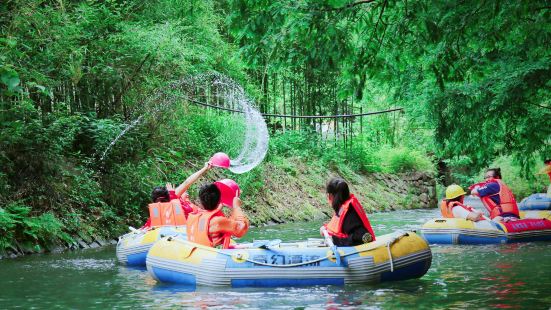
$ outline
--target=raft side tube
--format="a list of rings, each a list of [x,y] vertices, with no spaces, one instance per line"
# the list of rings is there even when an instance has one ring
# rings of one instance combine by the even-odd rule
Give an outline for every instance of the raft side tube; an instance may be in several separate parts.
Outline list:
[[[155,243],[147,255],[147,269],[157,281],[187,284],[193,282],[197,285],[243,287],[258,286],[265,287],[319,285],[342,285],[352,283],[377,283],[383,281],[404,280],[423,276],[431,265],[432,254],[425,240],[413,232],[383,235],[373,242],[354,247],[338,247],[343,263],[338,264],[330,247],[308,247],[308,242],[282,243],[276,247],[267,249],[255,248],[246,248],[221,250],[207,247],[184,240],[178,236],[170,238],[164,238]]]

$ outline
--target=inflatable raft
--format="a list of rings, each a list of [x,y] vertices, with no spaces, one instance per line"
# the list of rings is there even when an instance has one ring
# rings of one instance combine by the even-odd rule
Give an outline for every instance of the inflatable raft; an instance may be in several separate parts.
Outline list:
[[[546,195],[548,194],[544,193],[537,193],[529,196],[523,199],[519,204],[519,210],[551,210],[551,198]]]
[[[120,263],[130,266],[146,266],[146,256],[149,250],[156,241],[166,236],[180,235],[185,238],[186,234],[186,226],[163,226],[161,227],[157,227],[147,230],[138,229],[119,237],[116,249],[116,255]]]
[[[521,219],[546,219],[551,220],[551,210],[528,210],[524,211],[519,211]]]
[[[423,225],[421,232],[426,240],[431,244],[493,244],[523,242],[540,241],[551,241],[551,221],[544,219],[525,219],[504,223],[495,223],[491,221],[485,221],[473,222],[468,220],[455,218],[442,218],[438,219],[433,219]]]
[[[192,286],[270,287],[317,285],[342,285],[354,283],[376,283],[385,281],[402,280],[422,277],[430,267],[432,258],[431,251],[426,241],[413,232],[377,236],[377,241],[353,247],[338,247],[339,260],[321,239],[310,239],[305,242],[272,244],[267,246],[260,246],[253,244],[240,244],[238,249],[218,249],[207,247],[190,242],[180,237],[170,237],[161,239],[152,247],[147,256],[147,270],[157,281],[177,283]]]

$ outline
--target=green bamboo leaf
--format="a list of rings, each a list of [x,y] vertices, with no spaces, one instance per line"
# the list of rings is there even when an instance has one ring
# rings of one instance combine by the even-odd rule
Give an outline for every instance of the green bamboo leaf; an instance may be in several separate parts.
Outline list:
[[[13,70],[5,70],[0,76],[0,82],[1,82],[5,85],[6,85],[9,91],[14,91],[16,87],[20,84],[20,80],[18,74]]]

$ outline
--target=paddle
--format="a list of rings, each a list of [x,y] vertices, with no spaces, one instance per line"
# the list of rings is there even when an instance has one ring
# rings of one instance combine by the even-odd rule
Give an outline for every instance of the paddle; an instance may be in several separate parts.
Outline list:
[[[488,221],[493,222],[490,218],[483,214],[482,213],[482,218]]]
[[[337,246],[335,246],[332,240],[332,238],[327,231],[325,227],[322,227],[321,230],[325,238],[326,243],[331,249],[334,253],[336,258],[336,261],[338,265],[341,265],[341,257],[339,252]]]
[[[255,240],[253,243],[253,247],[264,249],[270,249],[275,246],[279,245],[282,241],[281,239],[276,239],[272,240]]]

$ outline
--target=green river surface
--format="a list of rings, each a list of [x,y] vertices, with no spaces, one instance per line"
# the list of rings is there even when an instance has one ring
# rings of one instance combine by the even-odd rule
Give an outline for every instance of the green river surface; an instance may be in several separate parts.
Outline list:
[[[34,255],[15,259],[0,260],[0,309],[14,308],[71,309],[153,308],[157,309],[194,308],[226,309],[231,308],[266,309],[389,309],[418,308],[433,309],[500,308],[549,309],[551,305],[551,244],[538,242],[498,245],[462,246],[432,245],[433,258],[432,265],[426,275],[419,279],[373,285],[327,286],[273,288],[221,288],[199,287],[195,290],[176,285],[158,283],[143,269],[131,269],[117,263],[114,246],[57,254]],[[399,230],[416,230],[427,220],[439,215],[438,210],[409,210],[370,214],[370,220],[377,234],[384,234]],[[280,238],[285,241],[296,241],[311,237],[318,238],[320,221],[304,223],[295,223],[251,229],[244,240]]]

